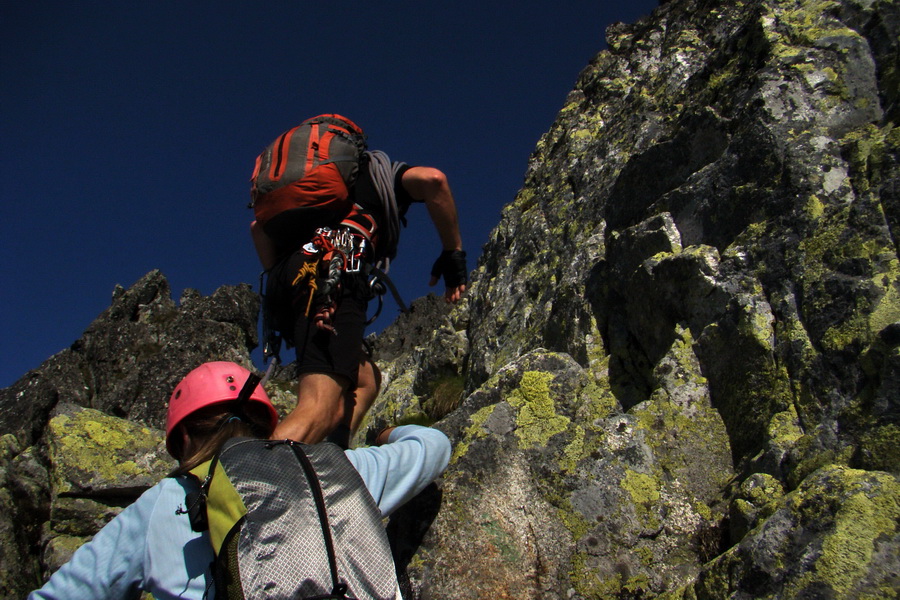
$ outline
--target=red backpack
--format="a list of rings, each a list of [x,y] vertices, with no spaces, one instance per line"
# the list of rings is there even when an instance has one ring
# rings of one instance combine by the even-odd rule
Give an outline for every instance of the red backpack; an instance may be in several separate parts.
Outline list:
[[[348,119],[336,114],[324,114],[307,120],[278,137],[257,158],[251,181],[251,204],[257,221],[277,244],[292,244],[314,227],[333,225],[340,222],[353,212],[353,205],[349,198],[349,190],[358,175],[360,159],[366,148],[365,135],[360,127]]]

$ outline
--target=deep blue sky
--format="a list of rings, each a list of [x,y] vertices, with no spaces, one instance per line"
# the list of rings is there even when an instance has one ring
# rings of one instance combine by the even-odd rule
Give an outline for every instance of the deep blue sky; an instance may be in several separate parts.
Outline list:
[[[534,146],[553,121],[580,72],[604,45],[604,28],[616,21],[633,22],[656,7],[656,0],[543,2],[486,0],[447,2],[216,2],[156,0],[71,2],[33,0],[0,4],[0,170],[5,217],[2,222],[0,387],[5,387],[78,339],[85,328],[109,305],[115,284],[128,287],[152,269],[160,269],[170,282],[175,300],[187,286],[209,295],[222,284],[255,283],[260,270],[249,240],[248,179],[257,153],[277,135],[315,113],[336,112],[352,118],[366,130],[371,147],[412,164],[435,166],[448,173],[460,212],[463,238],[473,268],[503,206],[515,197]],[[414,207],[392,274],[407,302],[428,293],[428,272],[441,247],[422,207]],[[384,313],[396,316],[396,305],[387,297]]]

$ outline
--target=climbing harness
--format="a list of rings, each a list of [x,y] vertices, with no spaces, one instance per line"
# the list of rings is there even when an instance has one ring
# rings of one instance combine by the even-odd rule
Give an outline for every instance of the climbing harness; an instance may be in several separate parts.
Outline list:
[[[335,230],[324,227],[317,229],[311,243],[303,248],[309,254],[320,254],[325,274],[316,284],[316,289],[311,290],[311,298],[314,294],[318,299],[316,303],[319,307],[312,319],[317,327],[337,335],[331,319],[337,307],[336,299],[339,295],[342,273],[359,273],[362,269],[369,244],[369,240],[364,236],[347,228]]]
[[[312,242],[303,248],[309,254],[318,253],[322,255],[322,261],[326,266],[325,275],[318,283],[315,292],[319,299],[317,303],[321,306],[313,318],[317,327],[336,333],[331,322],[334,311],[343,273],[362,273],[369,281],[369,289],[378,300],[378,307],[373,317],[368,320],[366,324],[371,324],[380,313],[383,306],[383,295],[390,290],[402,312],[407,312],[408,308],[385,270],[365,260],[372,245],[368,238],[349,228],[335,230],[328,228],[318,228]]]

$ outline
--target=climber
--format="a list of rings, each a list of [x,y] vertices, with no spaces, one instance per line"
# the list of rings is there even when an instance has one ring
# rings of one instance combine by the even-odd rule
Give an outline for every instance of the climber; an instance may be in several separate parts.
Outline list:
[[[180,464],[174,473],[144,493],[85,544],[41,588],[29,594],[29,600],[77,598],[81,600],[139,598],[146,591],[158,600],[214,598],[211,572],[215,554],[209,531],[196,531],[195,506],[202,483],[188,472],[206,464],[211,474],[213,469],[208,462],[225,444],[237,445],[248,438],[263,438],[259,444],[287,448],[289,444],[305,449],[310,457],[327,450],[352,466],[349,470],[360,477],[365,497],[376,504],[377,522],[414,496],[440,475],[449,460],[450,443],[441,431],[425,427],[408,425],[386,429],[377,436],[376,446],[343,451],[329,444],[311,447],[288,441],[266,441],[277,423],[277,414],[259,380],[245,368],[230,362],[210,362],[193,369],[176,387],[170,399],[166,427],[166,448]],[[322,489],[327,493],[333,483],[343,494],[348,489],[345,483],[331,479],[320,471]],[[290,502],[285,503],[298,509],[311,502]]]
[[[379,374],[369,355],[360,354],[371,290],[366,274],[374,261],[394,259],[400,226],[411,203],[424,202],[444,249],[431,270],[431,287],[444,277],[446,302],[456,303],[466,289],[467,271],[455,203],[445,174],[437,169],[392,161],[382,152],[365,152],[365,136],[355,123],[339,115],[319,115],[278,137],[257,159],[251,193],[256,219],[251,225],[251,235],[261,264],[269,276],[264,308],[287,343],[296,347],[299,380],[297,406],[276,428],[275,437],[315,443],[332,434],[329,439],[346,446],[354,417],[360,419],[377,395]],[[323,161],[310,170],[313,155]]]

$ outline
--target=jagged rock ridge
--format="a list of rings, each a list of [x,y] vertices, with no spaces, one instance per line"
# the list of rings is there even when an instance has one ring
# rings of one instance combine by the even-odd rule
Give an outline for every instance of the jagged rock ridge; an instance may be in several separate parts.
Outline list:
[[[455,441],[453,461],[442,481],[393,518],[389,527],[407,598],[894,598],[900,585],[900,412],[900,326],[898,148],[900,7],[884,0],[730,2],[671,0],[636,25],[615,24],[607,33],[609,47],[584,70],[554,124],[533,153],[521,192],[507,207],[478,264],[467,302],[453,311],[428,297],[373,341],[386,384],[366,428],[402,421],[434,422]],[[0,523],[1,592],[16,590],[10,565],[37,581],[139,489],[164,471],[159,440],[161,401],[192,360],[227,357],[247,362],[257,310],[248,288],[225,288],[209,299],[190,295],[176,308],[160,276],[152,274],[117,299],[77,345],[0,394],[0,421],[4,429],[2,514],[38,514],[41,521],[20,529]],[[133,455],[144,468],[97,479],[89,461],[58,450],[76,443],[90,451],[89,423],[105,422],[108,446],[123,434],[143,441]],[[197,315],[208,340],[191,342],[196,332],[167,326],[203,306]],[[137,336],[101,350],[97,343],[116,322]],[[271,385],[275,397],[290,404],[289,371]],[[83,375],[113,363],[112,375]],[[43,543],[40,557],[27,550],[33,540]],[[128,394],[108,393],[121,379]],[[233,305],[213,298],[242,297]],[[156,350],[141,352],[151,338]]]

